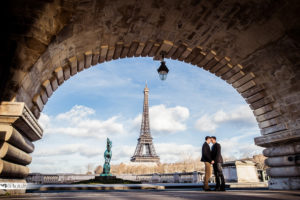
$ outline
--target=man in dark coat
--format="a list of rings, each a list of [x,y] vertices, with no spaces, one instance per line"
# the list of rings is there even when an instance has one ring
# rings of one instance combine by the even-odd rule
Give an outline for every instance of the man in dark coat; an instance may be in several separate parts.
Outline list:
[[[206,136],[205,139],[205,141],[202,147],[202,156],[201,161],[204,162],[205,166],[204,186],[204,188],[205,191],[210,191],[210,189],[208,183],[209,180],[211,176],[211,170],[212,172],[211,165],[212,160],[211,156],[211,152],[209,144],[211,143],[211,138],[208,136]]]
[[[221,153],[221,146],[220,144],[216,142],[216,138],[215,136],[211,136],[211,140],[213,144],[211,153],[211,157],[214,171],[214,173],[216,181],[216,191],[225,191],[225,183],[224,176],[222,171],[222,167],[223,159]]]

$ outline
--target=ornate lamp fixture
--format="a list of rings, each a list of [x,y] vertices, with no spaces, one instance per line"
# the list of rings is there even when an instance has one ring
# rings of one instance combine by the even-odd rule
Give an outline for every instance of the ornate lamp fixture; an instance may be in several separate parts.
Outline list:
[[[166,65],[164,59],[165,53],[167,52],[162,51],[160,54],[162,58],[161,60],[161,64],[159,68],[158,67],[157,71],[161,80],[166,80],[168,72],[169,72],[169,70]]]

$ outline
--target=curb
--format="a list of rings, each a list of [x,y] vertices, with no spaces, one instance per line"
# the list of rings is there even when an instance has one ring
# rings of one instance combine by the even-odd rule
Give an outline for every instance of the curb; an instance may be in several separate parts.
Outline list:
[[[165,187],[161,185],[143,184],[133,184],[123,185],[119,184],[109,185],[100,185],[96,184],[98,185],[43,185],[39,186],[35,185],[25,191],[30,192],[34,192],[41,191],[39,192],[52,191],[69,191],[88,190],[98,190],[102,191],[111,190],[163,190],[166,188]]]

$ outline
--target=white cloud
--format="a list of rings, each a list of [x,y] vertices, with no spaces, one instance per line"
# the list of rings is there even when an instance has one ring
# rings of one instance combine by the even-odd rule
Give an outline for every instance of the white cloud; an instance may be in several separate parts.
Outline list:
[[[76,76],[74,77],[76,81],[73,81],[73,82],[72,86],[71,84],[69,89],[70,89],[74,91],[83,90],[89,91],[93,90],[94,91],[96,87],[98,89],[97,90],[120,87],[136,86],[132,81],[131,77],[127,77],[122,74],[118,74],[116,71],[120,72],[120,69],[115,69],[120,66],[119,64],[115,64],[110,62],[111,63],[102,63],[101,66],[101,70],[100,68],[95,66],[95,67],[88,69],[90,70],[85,70],[80,73],[80,76]],[[93,70],[93,72],[90,71]]]
[[[158,133],[173,133],[186,130],[186,126],[185,122],[189,117],[189,109],[185,107],[179,106],[168,108],[164,105],[157,105],[149,108],[149,114],[151,131],[152,131],[154,135]],[[142,118],[141,114],[134,119],[134,122],[136,126],[140,126]]]
[[[85,144],[69,144],[67,145],[62,146],[55,148],[44,148],[39,150],[38,152],[34,153],[35,156],[40,157],[58,156],[58,155],[62,156],[63,155],[69,155],[78,153],[80,155],[88,158],[101,155],[101,151],[99,148]]]
[[[160,157],[161,158],[161,162],[166,163],[173,163],[179,161],[185,160],[186,159],[193,158],[193,159],[201,156],[200,150],[201,152],[201,147],[194,146],[190,144],[186,144],[166,143],[159,143],[155,145],[155,146],[157,153]]]
[[[136,146],[134,145],[121,145],[113,147],[112,151],[113,155],[112,163],[116,163],[125,162],[129,162],[131,157],[133,156]]]
[[[41,126],[42,126],[43,130],[47,129],[48,127],[49,129],[50,121],[50,117],[47,115],[43,113],[42,112],[38,121]]]
[[[243,127],[256,127],[257,123],[255,119],[253,114],[248,105],[242,105],[244,106],[240,106],[233,110],[228,112],[221,110],[218,111],[212,115],[207,115],[207,114],[198,119],[195,124],[195,128],[198,130],[208,132],[215,132],[217,128],[218,128],[220,124],[229,123],[233,124],[234,126]]]
[[[196,121],[195,125],[196,129],[200,130],[201,131],[214,132],[216,130],[217,126],[217,125],[213,120],[212,118],[207,115],[202,116],[201,118]]]
[[[49,116],[42,113],[39,121],[43,128],[45,135],[52,134],[63,134],[77,137],[98,138],[104,138],[110,136],[117,136],[126,135],[129,129],[138,130],[141,124],[141,113],[132,121],[120,121],[120,116],[113,116],[105,120],[100,120],[93,117],[95,114],[95,110],[81,105],[75,105],[72,109],[64,113],[61,113],[55,116]],[[186,130],[186,126],[185,122],[189,117],[189,109],[185,107],[179,106],[168,108],[164,105],[157,105],[149,108],[150,124],[151,130],[154,135],[160,133],[173,133]],[[129,125],[126,129],[125,124]]]
[[[228,138],[218,141],[221,145],[222,149],[222,153],[224,157],[232,157],[236,159],[238,159],[247,157],[251,157],[254,155],[263,153],[262,152],[263,148],[255,145],[253,141],[253,136],[257,134],[258,133],[253,132],[249,132],[239,136],[231,137],[233,138]],[[247,141],[243,140],[248,138],[251,138],[252,142]]]
[[[113,116],[105,120],[99,120],[94,118],[95,110],[84,106],[79,106],[75,105],[70,111],[53,116],[42,114],[39,120],[44,129],[45,135],[57,135],[62,134],[71,136],[75,136],[80,139],[95,138],[102,142],[99,146],[95,143],[91,143],[84,144],[76,142],[73,144],[58,145],[42,147],[34,153],[35,160],[32,169],[35,170],[41,168],[44,170],[51,168],[51,163],[43,168],[44,159],[54,160],[58,157],[62,160],[64,156],[77,157],[85,159],[79,162],[84,163],[79,169],[84,171],[84,166],[92,159],[98,164],[102,164],[103,160],[102,154],[105,151],[104,138],[108,136],[118,138],[123,135],[127,135],[128,128],[123,125],[131,120],[120,122],[119,116]],[[173,133],[186,130],[186,121],[189,117],[189,108],[178,106],[169,108],[164,105],[156,105],[149,108],[150,116],[150,126],[154,134],[163,133]],[[256,123],[249,107],[241,106],[231,112],[225,112],[221,110],[210,116],[206,114],[196,121],[195,127],[199,129],[210,132],[214,132],[221,123],[232,123],[241,125],[252,126]],[[201,154],[201,145],[197,146],[190,144],[178,144],[170,142],[171,143],[155,143],[155,148],[163,163],[170,163],[180,161],[191,158],[200,158]],[[256,146],[248,141],[242,140],[248,137],[252,139],[254,132],[218,141],[222,146],[222,153],[224,157],[231,157],[240,158],[253,155],[261,152],[261,148]],[[122,162],[128,162],[133,154],[137,143],[131,145],[119,145],[113,146],[113,156],[112,163],[115,164]],[[141,120],[141,115],[138,115],[133,121],[135,126],[140,126]],[[77,164],[75,163],[64,163],[70,167]],[[66,166],[62,171],[69,171]],[[58,167],[51,170],[58,170]]]
[[[106,120],[100,120],[91,118],[91,115],[95,114],[95,111],[92,109],[84,106],[80,106],[76,105],[69,111],[58,115],[53,117],[45,114],[42,114],[39,121],[42,125],[45,135],[50,134],[64,134],[78,137],[95,138],[104,138],[109,136],[124,135],[125,131],[124,127],[122,123],[118,122],[119,116],[114,116]]]
[[[45,174],[54,173],[86,173],[87,171],[87,165],[91,163],[95,166],[99,163],[99,160],[95,159],[90,161],[88,160],[83,160],[76,157],[75,160],[74,157],[76,156],[69,155],[66,157],[59,157],[57,156],[52,158],[48,156],[46,157],[42,157],[34,156],[33,159],[33,163],[29,166],[30,168],[30,172],[47,173]],[[72,157],[73,159],[68,159],[68,157]]]
[[[52,160],[57,157],[61,158],[65,156],[71,157],[78,156],[87,159],[98,156],[102,159],[102,155],[105,150],[105,145],[96,145],[94,142],[85,144],[78,143],[79,139],[83,139],[85,141],[89,138],[94,138],[101,142],[106,137],[115,138],[112,136],[116,136],[114,141],[118,143],[117,139],[119,139],[121,135],[128,137],[128,130],[132,129],[132,125],[140,127],[141,121],[141,114],[133,120],[124,121],[120,121],[118,116],[114,116],[105,120],[99,120],[94,118],[95,110],[84,106],[77,105],[68,111],[54,116],[50,116],[42,113],[39,121],[44,129],[45,136],[49,136],[49,140],[53,136],[58,136],[62,135],[69,136],[76,136],[69,141],[74,141],[74,144],[66,143],[68,144],[57,144],[44,146],[40,146],[35,152],[33,156],[37,158],[33,167],[34,170],[39,164],[39,158],[48,158]],[[173,133],[177,131],[182,131],[186,129],[185,121],[189,118],[189,111],[187,108],[179,106],[168,108],[163,105],[158,105],[150,108],[150,122],[153,132]],[[178,145],[171,143],[173,144],[157,144],[157,150],[163,162],[169,161],[174,162],[186,157],[186,152],[194,152],[195,149],[190,145]],[[132,145],[119,145],[113,146],[113,158],[112,163],[129,162],[130,158],[133,154],[136,146],[136,142]],[[136,140],[137,135],[135,134],[132,139]],[[176,150],[171,150],[176,145]],[[124,126],[127,122],[128,126]]]
[[[71,110],[64,113],[62,113],[56,116],[56,119],[61,120],[66,120],[71,122],[76,123],[84,118],[89,117],[87,116],[92,115],[96,112],[91,108],[90,108],[80,105],[75,105]]]
[[[171,163],[184,160],[184,159],[195,158],[196,158],[202,155],[200,153],[201,147],[197,147],[190,144],[186,144],[166,143],[155,143],[154,145],[156,152],[160,157],[161,162],[166,163]],[[117,161],[119,161],[115,163],[124,162],[129,162],[130,157],[134,155],[135,146],[123,145],[122,146],[114,147],[113,150],[113,160]]]

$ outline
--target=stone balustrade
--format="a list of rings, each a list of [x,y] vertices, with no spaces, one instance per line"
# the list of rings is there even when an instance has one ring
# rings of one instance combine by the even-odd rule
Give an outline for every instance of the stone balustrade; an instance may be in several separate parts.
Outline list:
[[[198,172],[194,171],[196,172],[176,173],[171,173],[157,174],[159,173],[151,174],[145,174],[137,175],[125,174],[117,175],[117,178],[120,178],[126,180],[136,181],[140,181],[144,183],[198,183],[202,181],[203,181],[204,173],[202,172]]]

